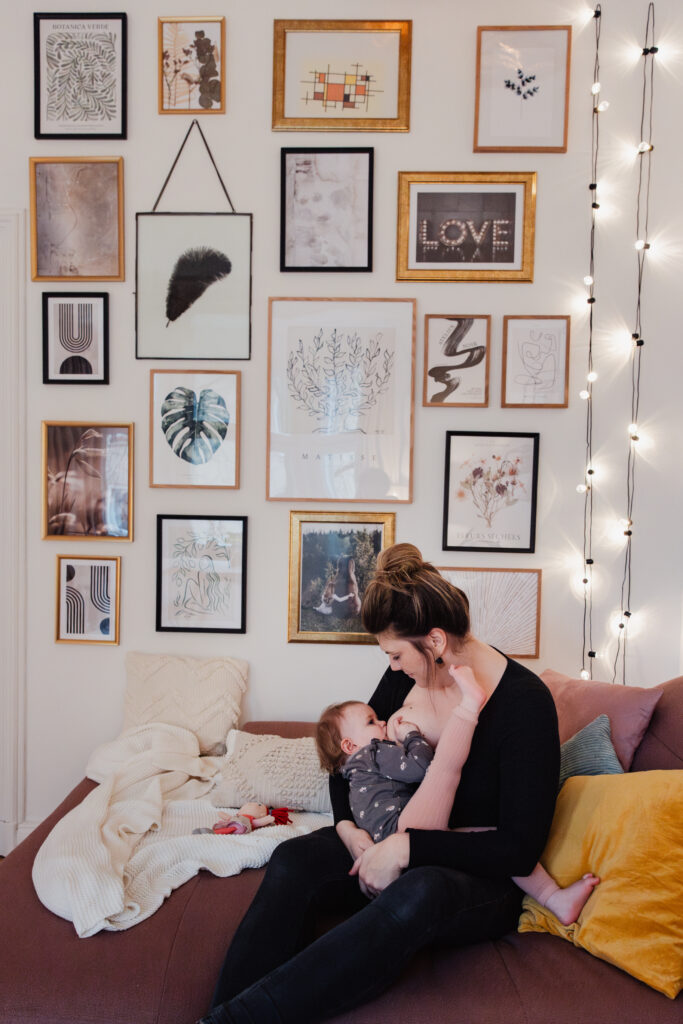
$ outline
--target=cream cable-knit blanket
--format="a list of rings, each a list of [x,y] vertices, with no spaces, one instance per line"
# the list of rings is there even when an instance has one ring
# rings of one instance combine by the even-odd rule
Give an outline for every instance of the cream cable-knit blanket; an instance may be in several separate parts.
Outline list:
[[[217,820],[217,810],[206,796],[219,780],[223,757],[200,756],[197,738],[187,729],[158,723],[128,729],[115,740],[96,749],[87,766],[87,777],[101,784],[56,824],[39,850],[33,868],[33,882],[40,901],[55,914],[72,921],[79,937],[88,937],[102,930],[124,930],[148,918],[171,892],[204,868],[223,878],[247,868],[264,866],[280,842],[330,823],[329,815],[300,812],[291,814],[293,824],[268,826],[243,836],[192,835],[193,828],[210,827]]]

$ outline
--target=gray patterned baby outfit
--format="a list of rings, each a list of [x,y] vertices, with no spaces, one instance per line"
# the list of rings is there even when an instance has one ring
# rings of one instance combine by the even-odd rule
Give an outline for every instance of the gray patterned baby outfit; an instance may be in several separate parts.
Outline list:
[[[376,843],[396,832],[399,815],[422,780],[435,751],[419,732],[413,730],[402,743],[375,739],[350,756],[342,767],[341,774],[348,780],[350,806],[356,825],[368,832]]]

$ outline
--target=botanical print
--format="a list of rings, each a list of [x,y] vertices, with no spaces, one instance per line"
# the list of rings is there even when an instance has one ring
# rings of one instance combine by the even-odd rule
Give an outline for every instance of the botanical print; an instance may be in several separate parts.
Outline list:
[[[59,585],[59,600],[58,641],[105,642],[118,643],[118,590],[117,585],[118,559],[92,559],[77,557],[59,556],[58,561]]]
[[[45,423],[43,427],[44,449],[44,536],[102,537],[131,539],[129,516],[130,498],[129,487],[132,433],[128,425],[117,426]]]
[[[187,249],[179,255],[174,265],[168,282],[166,296],[166,315],[168,323],[175,321],[199,299],[210,285],[225,278],[233,268],[229,259],[223,252],[206,246]]]
[[[200,21],[162,20],[161,63],[161,112],[197,112],[218,111],[222,109],[222,78],[224,73],[221,46],[222,18]]]
[[[106,383],[108,379],[108,332],[107,318],[108,298],[106,294],[96,294],[43,293],[44,339],[44,383]]]
[[[516,264],[517,196],[513,191],[438,191],[419,189],[416,196],[416,236],[414,254],[415,264],[436,264],[449,265],[455,263],[493,266],[497,265],[510,266]]]
[[[503,405],[520,405],[563,406],[567,404],[566,389],[568,317],[535,318],[505,317],[504,374]]]
[[[428,314],[425,319],[425,360],[424,405],[483,406],[488,405],[488,353],[490,316],[441,316]]]
[[[465,593],[468,598],[472,632],[483,640],[511,657],[524,658],[538,658],[538,639],[540,604],[541,570],[517,570],[449,568],[439,567],[441,574]]]
[[[362,525],[316,522],[301,523],[301,551],[299,629],[303,632],[328,632],[353,633],[364,632],[360,618],[360,608],[365,589],[375,570],[377,556],[383,545],[383,526],[371,524]]]

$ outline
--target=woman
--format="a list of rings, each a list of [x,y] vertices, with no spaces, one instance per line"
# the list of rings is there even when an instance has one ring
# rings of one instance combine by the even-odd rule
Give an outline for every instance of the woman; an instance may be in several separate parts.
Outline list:
[[[214,1008],[201,1024],[313,1022],[332,1017],[376,997],[393,982],[416,951],[431,943],[462,945],[498,937],[516,926],[522,895],[509,876],[530,874],[542,851],[552,820],[559,769],[559,743],[555,707],[549,692],[535,675],[470,634],[467,599],[409,544],[397,544],[379,554],[376,573],[363,596],[362,618],[366,631],[375,634],[390,663],[369,703],[382,720],[406,702],[422,705],[429,718],[424,730],[428,741],[435,743],[458,698],[449,682],[449,666],[468,666],[487,695],[458,788],[447,795],[452,804],[449,826],[495,826],[495,831],[463,832],[410,829],[376,843],[351,821],[347,785],[341,777],[332,777],[331,794],[336,825],[282,844],[274,852],[264,879],[229,948],[214,998]],[[349,914],[343,922],[315,940],[316,915],[327,910]],[[420,800],[434,779],[442,796],[438,745],[432,765],[413,800]]]

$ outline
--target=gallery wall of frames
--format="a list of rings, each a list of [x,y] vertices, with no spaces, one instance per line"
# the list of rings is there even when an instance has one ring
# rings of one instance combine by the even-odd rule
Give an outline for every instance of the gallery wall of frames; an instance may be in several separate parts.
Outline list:
[[[244,717],[314,719],[331,700],[371,694],[386,661],[360,623],[360,603],[381,548],[408,540],[470,596],[475,633],[531,667],[577,674],[581,656],[583,506],[575,488],[584,473],[587,316],[585,277],[588,252],[593,12],[582,2],[485,0],[477,5],[397,0],[369,5],[351,0],[342,8],[320,0],[219,5],[142,0],[126,8],[63,1],[1,17],[14,42],[6,59],[14,96],[1,115],[9,139],[3,206],[26,211],[26,396],[16,404],[26,430],[26,679],[22,741],[26,759],[26,828],[83,774],[90,749],[120,731],[126,651],[235,655],[250,662]],[[612,121],[602,122],[605,172],[615,186],[597,236],[602,292],[598,370],[604,383],[593,421],[605,483],[594,529],[605,532],[621,506],[622,411],[630,373],[617,338],[628,324],[634,272],[630,223],[636,164],[623,156],[623,141],[638,134],[636,49],[646,12],[641,0],[614,0],[603,6],[603,88],[612,100]],[[657,643],[632,635],[632,670],[642,686],[680,671],[681,592],[667,568],[683,554],[672,511],[681,498],[680,476],[661,442],[642,466],[640,584]],[[653,438],[663,442],[678,424],[680,360],[667,327],[675,305],[672,267],[664,259],[649,280],[653,349],[644,398]],[[674,170],[683,155],[662,113],[653,221],[673,231]],[[595,678],[611,678],[612,637],[605,605]],[[673,0],[658,2],[659,34],[683,37],[682,19]],[[596,585],[615,587],[621,548],[607,546]],[[660,109],[674,108],[674,79],[662,76]]]

